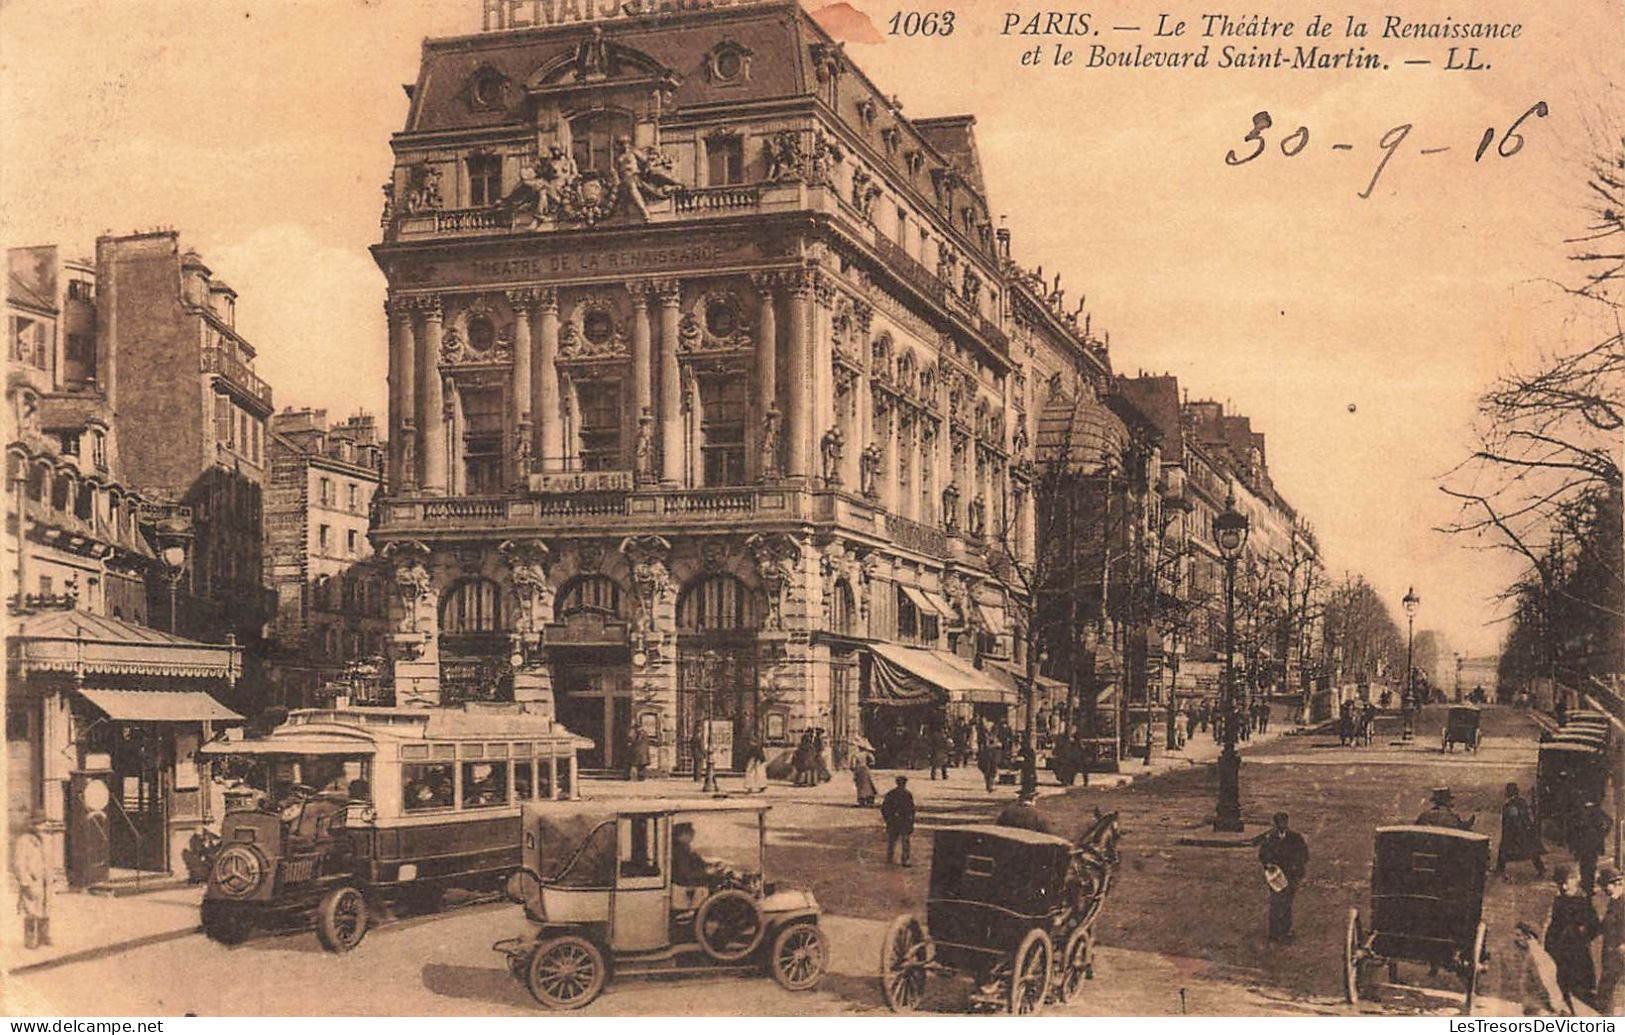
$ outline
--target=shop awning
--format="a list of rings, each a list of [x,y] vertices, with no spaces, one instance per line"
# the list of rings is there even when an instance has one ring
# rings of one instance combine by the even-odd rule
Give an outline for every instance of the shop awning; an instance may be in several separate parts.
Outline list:
[[[932,599],[933,594],[929,594],[915,587],[909,586],[899,586],[905,596],[915,608],[923,614],[930,616],[935,615],[942,615],[946,613],[934,603]]]
[[[1005,611],[1002,607],[998,607],[978,602],[977,607],[983,622],[988,632],[996,636],[1003,636],[1007,631],[1007,625]]]
[[[948,619],[956,619],[960,616],[951,603],[941,594],[926,590],[921,590],[922,594],[939,615]]]
[[[870,648],[875,661],[871,671],[871,692],[867,703],[899,705],[956,702],[1014,704],[1016,696],[1012,688],[1000,686],[994,678],[957,656],[947,652],[888,644],[873,644]]]
[[[214,721],[241,721],[242,717],[217,701],[207,693],[198,691],[96,690],[82,689],[79,694],[114,720],[128,721],[179,722]]]
[[[1018,688],[1027,681],[1024,667],[1002,662],[990,662],[988,668],[997,671],[999,675],[1010,680],[1013,687]],[[1068,687],[1064,681],[1037,674],[1034,679],[1041,694],[1053,696],[1058,694],[1064,697]]]

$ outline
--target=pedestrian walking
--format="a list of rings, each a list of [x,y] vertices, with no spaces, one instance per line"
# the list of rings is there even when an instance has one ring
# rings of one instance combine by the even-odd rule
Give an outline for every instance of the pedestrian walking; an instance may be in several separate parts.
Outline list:
[[[866,750],[858,749],[854,754],[851,765],[852,776],[856,797],[856,804],[861,807],[873,807],[877,796],[877,790],[873,780],[871,769],[873,764],[873,758]]]
[[[1529,803],[1522,798],[1517,784],[1510,782],[1506,785],[1502,816],[1501,836],[1497,851],[1495,872],[1508,880],[1505,871],[1507,862],[1528,860],[1533,862],[1537,876],[1545,875],[1541,841]]]
[[[1613,826],[1611,818],[1601,809],[1597,800],[1587,799],[1568,825],[1567,842],[1570,852],[1579,869],[1580,888],[1588,898],[1593,895],[1595,888],[1595,877],[1598,858],[1605,852],[1608,836]]]
[[[907,776],[896,776],[896,786],[884,796],[881,806],[881,814],[887,833],[887,864],[893,864],[899,845],[901,850],[901,866],[910,867],[910,840],[915,824],[915,802],[907,787]]]
[[[24,946],[28,950],[52,945],[49,931],[50,875],[46,859],[45,845],[39,829],[39,823],[35,822],[20,833],[12,845],[12,870],[18,894],[18,911],[23,920]]]
[[[815,779],[811,781],[814,785],[830,781],[832,777],[832,770],[833,764],[831,750],[822,727],[814,730],[813,757],[815,768]]]
[[[627,780],[641,781],[645,779],[646,770],[650,763],[651,752],[649,739],[641,725],[634,725],[627,742]]]
[[[803,730],[792,760],[794,775],[794,785],[800,787],[812,785],[816,779],[816,748],[812,729]]]
[[[990,736],[984,740],[978,755],[978,766],[984,777],[987,793],[992,793],[1002,762],[1002,757],[1000,745],[994,737]]]
[[[1194,739],[1197,729],[1199,718],[1197,711],[1194,707],[1188,707],[1186,712],[1185,719],[1186,739],[1187,741]]]
[[[1264,869],[1266,883],[1269,889],[1267,935],[1269,941],[1276,942],[1290,941],[1292,933],[1292,912],[1295,895],[1305,875],[1309,857],[1309,849],[1303,836],[1289,828],[1289,816],[1285,811],[1274,814],[1272,829],[1260,838],[1258,858]]]
[[[1606,901],[1606,911],[1601,924],[1600,971],[1597,995],[1598,1012],[1605,1016],[1625,1016],[1625,873],[1610,863],[1604,863],[1598,872],[1597,879]]]
[[[947,780],[949,743],[946,731],[941,725],[932,726],[930,733],[930,756],[929,760],[930,770],[929,780],[937,780],[939,771],[943,780]]]
[[[745,785],[744,789],[746,793],[765,793],[767,786],[765,748],[759,736],[753,733],[747,739],[744,751],[745,773]]]
[[[1036,808],[1037,788],[1022,789],[1016,801],[1005,806],[1000,812],[996,820],[996,825],[1003,827],[1010,827],[1050,834],[1054,833],[1052,825]]]
[[[1576,999],[1595,1009],[1596,974],[1590,952],[1590,942],[1599,936],[1601,924],[1589,898],[1581,893],[1579,876],[1568,864],[1554,867],[1553,876],[1558,889],[1544,941],[1544,947],[1556,964],[1558,985],[1571,1011]]]
[[[1453,806],[1453,795],[1449,787],[1437,787],[1432,790],[1430,807],[1422,812],[1415,821],[1415,825],[1424,826],[1434,826],[1462,830],[1471,829],[1476,821],[1476,815],[1464,819],[1455,812]]]
[[[703,782],[706,765],[706,741],[703,723],[696,723],[690,742],[691,756],[693,760],[693,777],[696,782]]]

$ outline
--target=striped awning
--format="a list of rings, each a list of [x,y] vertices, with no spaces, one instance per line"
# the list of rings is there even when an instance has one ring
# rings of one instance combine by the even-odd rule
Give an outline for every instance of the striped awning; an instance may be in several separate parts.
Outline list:
[[[871,670],[870,693],[866,703],[897,705],[960,702],[1014,704],[1017,697],[1012,687],[1002,686],[993,677],[953,654],[942,651],[881,643],[870,646],[874,661]]]
[[[243,718],[202,691],[122,690],[104,690],[82,689],[77,692],[112,719],[122,721],[181,722],[214,721],[239,722]]]

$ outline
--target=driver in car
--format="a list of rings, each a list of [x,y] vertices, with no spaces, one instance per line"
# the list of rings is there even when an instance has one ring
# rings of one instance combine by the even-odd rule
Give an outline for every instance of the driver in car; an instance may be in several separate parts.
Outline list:
[[[723,864],[707,860],[696,851],[693,846],[695,831],[692,823],[680,822],[674,825],[672,831],[672,881],[677,885],[715,889],[727,879],[727,869]]]

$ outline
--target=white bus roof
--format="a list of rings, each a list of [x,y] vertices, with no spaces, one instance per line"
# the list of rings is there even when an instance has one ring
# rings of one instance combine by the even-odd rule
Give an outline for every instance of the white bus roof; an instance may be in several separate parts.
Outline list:
[[[546,743],[572,751],[591,748],[594,742],[573,733],[547,716],[524,712],[516,705],[468,709],[412,709],[355,707],[339,709],[299,709],[290,712],[286,721],[263,737],[212,742],[201,750],[206,755],[259,755],[282,754],[323,755],[362,755],[376,753],[381,742],[422,741],[456,742],[463,741],[520,740]]]

